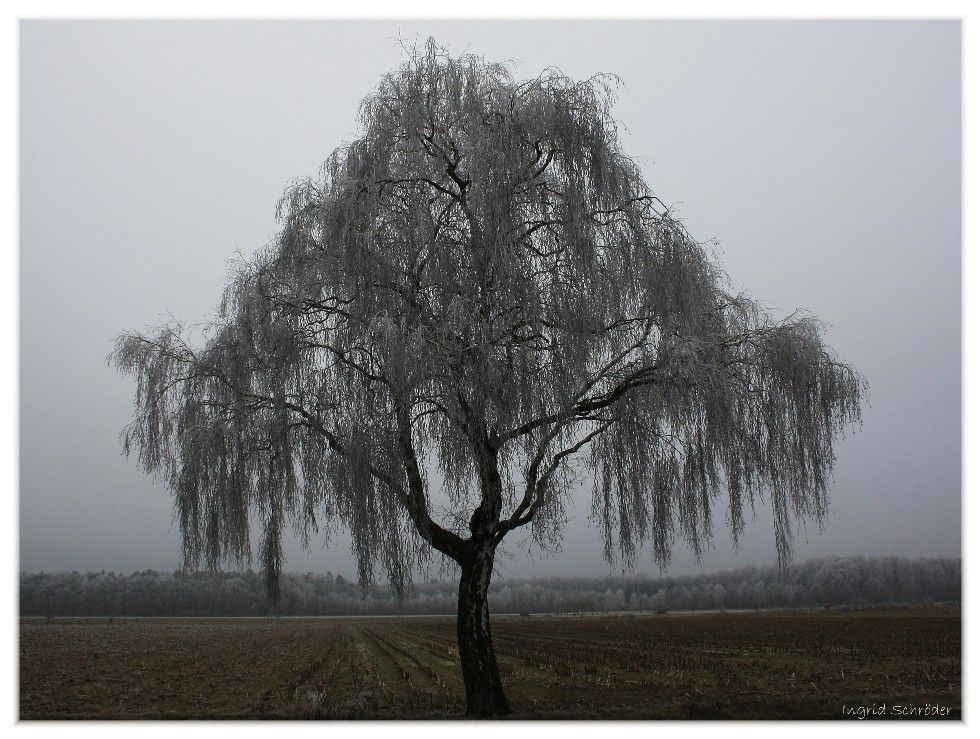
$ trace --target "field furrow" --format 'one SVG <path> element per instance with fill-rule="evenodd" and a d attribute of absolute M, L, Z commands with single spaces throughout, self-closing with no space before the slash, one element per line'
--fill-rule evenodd
<path fill-rule="evenodd" d="M 883 710 L 893 717 L 922 717 L 931 710 L 943 718 L 959 718 L 961 698 L 961 612 L 956 608 L 876 611 L 545 617 L 495 617 L 492 626 L 502 679 L 518 718 L 848 718 L 861 708 Z M 22 619 L 20 625 L 19 698 L 21 719 L 246 718 L 460 718 L 465 706 L 453 617 L 438 618 L 262 619 Z"/>

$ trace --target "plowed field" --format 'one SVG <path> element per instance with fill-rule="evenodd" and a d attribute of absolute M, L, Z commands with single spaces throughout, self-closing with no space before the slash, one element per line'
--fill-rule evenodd
<path fill-rule="evenodd" d="M 631 718 L 648 719 L 775 718 L 788 719 L 855 718 L 862 713 L 892 717 L 960 717 L 961 692 L 961 615 L 959 609 L 914 609 L 885 611 L 494 618 L 493 631 L 502 677 L 518 718 Z M 452 618 L 386 618 L 295 620 L 117 620 L 22 619 L 20 625 L 20 719 L 333 718 L 460 718 L 465 708 Z"/>

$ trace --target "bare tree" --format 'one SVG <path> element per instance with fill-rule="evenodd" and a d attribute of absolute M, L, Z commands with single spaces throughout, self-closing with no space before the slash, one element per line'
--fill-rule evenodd
<path fill-rule="evenodd" d="M 536 543 L 551 547 L 560 537 L 572 481 L 587 476 L 594 480 L 592 514 L 601 526 L 606 558 L 632 566 L 647 541 L 663 566 L 678 535 L 698 553 L 710 534 L 712 498 L 727 495 L 727 523 L 736 540 L 743 526 L 743 509 L 765 495 L 773 512 L 778 559 L 790 556 L 793 518 L 825 519 L 834 438 L 859 418 L 865 381 L 822 344 L 820 322 L 805 314 L 774 322 L 751 300 L 728 291 L 726 275 L 646 185 L 635 162 L 621 152 L 610 111 L 616 79 L 602 75 L 579 83 L 552 69 L 529 81 L 514 81 L 506 67 L 474 56 L 451 57 L 431 40 L 383 80 L 361 105 L 362 137 L 330 155 L 319 179 L 294 182 L 279 205 L 282 233 L 270 246 L 235 271 L 201 349 L 192 346 L 180 324 L 120 337 L 109 360 L 137 379 L 135 418 L 123 433 L 124 448 L 172 488 L 188 567 L 249 559 L 250 516 L 263 525 L 260 556 L 273 593 L 283 560 L 281 540 L 287 522 L 306 538 L 320 526 L 349 528 L 362 584 L 382 570 L 400 592 L 435 549 L 459 567 L 458 639 L 469 714 L 487 716 L 510 712 L 492 648 L 487 593 L 497 547 L 508 533 L 529 526 Z"/>

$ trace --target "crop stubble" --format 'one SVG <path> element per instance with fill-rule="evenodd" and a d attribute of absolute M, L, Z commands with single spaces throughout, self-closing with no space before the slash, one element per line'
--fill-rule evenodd
<path fill-rule="evenodd" d="M 519 718 L 841 718 L 846 706 L 943 706 L 946 717 L 960 717 L 961 617 L 959 609 L 916 608 L 907 610 L 493 618 L 494 639 L 506 688 Z M 259 718 L 459 718 L 465 708 L 453 618 L 364 618 L 360 619 L 148 620 L 21 619 L 20 629 L 20 715 L 21 719 Z"/>

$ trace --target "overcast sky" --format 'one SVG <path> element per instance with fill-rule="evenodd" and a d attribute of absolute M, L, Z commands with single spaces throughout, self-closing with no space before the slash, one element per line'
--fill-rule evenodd
<path fill-rule="evenodd" d="M 847 555 L 959 556 L 961 544 L 960 387 L 961 128 L 960 23 L 951 21 L 316 22 L 27 21 L 20 24 L 20 567 L 21 571 L 174 569 L 180 561 L 169 493 L 122 456 L 118 435 L 131 416 L 134 383 L 105 365 L 115 335 L 155 325 L 169 314 L 191 323 L 208 318 L 217 303 L 230 259 L 261 247 L 276 235 L 275 204 L 290 178 L 314 175 L 333 148 L 357 137 L 357 104 L 401 58 L 396 37 L 423 42 L 430 34 L 451 50 L 516 62 L 515 77 L 530 77 L 553 65 L 575 79 L 610 71 L 624 80 L 615 114 L 622 121 L 624 150 L 640 160 L 653 191 L 676 209 L 698 240 L 718 239 L 731 281 L 780 316 L 805 308 L 827 322 L 827 343 L 868 378 L 871 390 L 863 428 L 840 442 L 828 527 L 820 533 L 812 524 L 797 533 L 795 558 Z M 547 555 L 506 542 L 500 572 L 505 576 L 605 574 L 609 569 L 586 519 L 591 501 L 580 495 L 561 555 Z M 704 571 L 775 562 L 771 519 L 762 508 L 740 549 L 734 552 L 721 515 Z M 290 548 L 286 570 L 356 572 L 342 540 L 327 550 Z M 681 546 L 669 574 L 697 572 L 693 555 Z M 658 573 L 648 552 L 637 569 Z"/>

